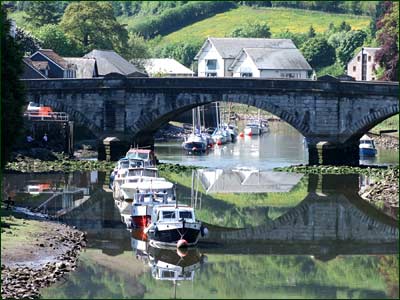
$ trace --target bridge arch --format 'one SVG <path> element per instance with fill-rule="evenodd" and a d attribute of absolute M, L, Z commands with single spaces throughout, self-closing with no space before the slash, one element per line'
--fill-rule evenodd
<path fill-rule="evenodd" d="M 153 109 L 150 114 L 141 113 L 140 117 L 133 125 L 129 127 L 129 131 L 135 133 L 136 137 L 146 133 L 150 134 L 154 133 L 162 126 L 177 116 L 196 107 L 216 102 L 229 102 L 242 104 L 251 106 L 273 114 L 279 117 L 305 136 L 310 133 L 310 118 L 311 112 L 307 110 L 306 112 L 288 110 L 276 104 L 276 96 L 272 95 L 249 95 L 233 93 L 220 95 L 210 94 L 205 95 L 196 93 L 181 93 L 174 95 L 170 95 L 165 103 L 160 103 L 162 108 Z M 288 102 L 293 102 L 295 96 L 290 94 L 286 97 Z M 160 102 L 160 98 L 155 97 L 155 102 Z M 173 105 L 179 103 L 179 106 Z"/>

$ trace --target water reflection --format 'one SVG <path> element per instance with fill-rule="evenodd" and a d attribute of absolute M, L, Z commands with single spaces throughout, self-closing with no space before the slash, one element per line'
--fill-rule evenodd
<path fill-rule="evenodd" d="M 89 199 L 59 217 L 60 220 L 88 232 L 88 246 L 81 255 L 78 269 L 67 276 L 65 281 L 42 291 L 43 298 L 171 298 L 267 298 L 395 298 L 399 296 L 396 287 L 398 281 L 398 223 L 358 197 L 358 190 L 362 182 L 358 176 L 304 176 L 289 192 L 281 193 L 234 194 L 206 193 L 199 182 L 197 209 L 199 218 L 211 225 L 209 239 L 199 243 L 195 253 L 180 261 L 181 257 L 175 252 L 164 254 L 140 245 L 141 238 L 132 234 L 121 221 L 121 215 L 111 193 L 107 192 L 104 173 L 99 172 L 95 181 L 88 173 L 76 173 L 65 175 L 6 174 L 2 183 L 10 188 L 23 189 L 34 180 L 53 183 L 59 188 L 87 188 Z M 180 280 L 175 289 L 170 280 L 159 280 L 166 264 L 182 267 L 193 265 L 186 277 L 191 280 Z M 191 174 L 170 175 L 178 185 L 177 194 L 183 202 L 190 205 L 192 189 Z M 20 205 L 27 204 L 35 208 L 49 199 L 45 196 L 22 193 L 18 195 Z M 145 264 L 139 253 L 140 247 L 144 250 L 142 257 L 146 257 Z M 208 260 L 201 262 L 201 255 L 206 255 Z M 178 275 L 184 271 L 174 267 Z M 133 239 L 138 240 L 137 244 L 133 246 Z"/>

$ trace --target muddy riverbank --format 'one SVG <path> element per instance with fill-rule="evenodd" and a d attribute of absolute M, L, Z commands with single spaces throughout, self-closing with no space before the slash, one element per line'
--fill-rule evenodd
<path fill-rule="evenodd" d="M 80 250 L 86 246 L 86 235 L 82 232 L 66 225 L 46 220 L 37 220 L 27 219 L 26 216 L 11 214 L 3 211 L 1 220 L 2 224 L 1 243 L 1 272 L 2 276 L 1 291 L 1 297 L 4 299 L 31 299 L 40 297 L 40 289 L 49 286 L 61 279 L 64 274 L 75 270 L 78 257 Z"/>

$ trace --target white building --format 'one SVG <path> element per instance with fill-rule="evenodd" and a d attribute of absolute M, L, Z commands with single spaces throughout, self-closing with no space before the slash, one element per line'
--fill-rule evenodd
<path fill-rule="evenodd" d="M 251 38 L 208 38 L 194 59 L 198 61 L 198 77 L 251 77 L 276 78 L 309 79 L 312 72 L 312 68 L 307 62 L 301 53 L 290 39 L 273 39 Z"/>
<path fill-rule="evenodd" d="M 174 59 L 168 58 L 153 58 L 151 59 L 143 59 L 143 65 L 147 73 L 151 77 L 158 77 L 156 76 L 163 77 L 190 77 L 194 76 L 194 72 Z"/>
<path fill-rule="evenodd" d="M 369 81 L 373 80 L 377 80 L 376 76 L 375 71 L 379 66 L 375 59 L 376 52 L 382 48 L 376 48 L 364 47 L 351 59 L 347 66 L 347 75 L 348 75 L 359 81 L 364 80 Z"/>

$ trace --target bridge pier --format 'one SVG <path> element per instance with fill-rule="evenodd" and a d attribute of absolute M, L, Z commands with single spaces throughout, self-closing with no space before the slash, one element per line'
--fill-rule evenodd
<path fill-rule="evenodd" d="M 309 159 L 309 165 L 340 165 L 359 166 L 359 142 L 350 142 L 343 144 L 323 141 L 315 144 L 308 143 Z"/>

